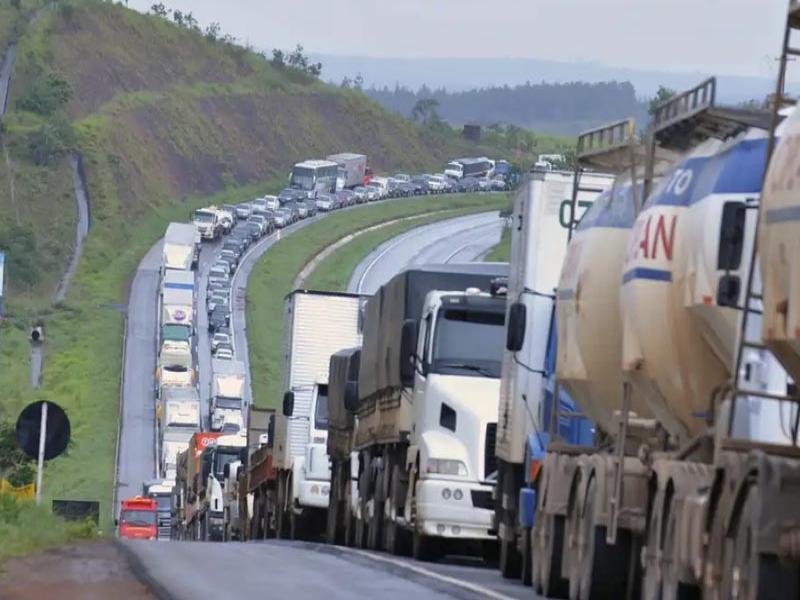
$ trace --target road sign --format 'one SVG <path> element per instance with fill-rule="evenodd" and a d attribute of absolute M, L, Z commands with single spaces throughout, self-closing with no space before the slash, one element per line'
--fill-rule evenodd
<path fill-rule="evenodd" d="M 41 496 L 43 465 L 44 461 L 53 459 L 63 453 L 67 446 L 70 438 L 70 422 L 65 412 L 57 404 L 47 401 L 39 401 L 29 405 L 21 412 L 16 424 L 16 438 L 21 449 L 30 457 L 38 460 L 36 488 L 36 504 L 41 503 Z"/>

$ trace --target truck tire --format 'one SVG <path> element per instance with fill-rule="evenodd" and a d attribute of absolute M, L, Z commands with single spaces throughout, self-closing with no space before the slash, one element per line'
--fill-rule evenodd
<path fill-rule="evenodd" d="M 548 597 L 559 598 L 568 598 L 569 590 L 568 580 L 562 577 L 562 557 L 564 537 L 564 525 L 565 519 L 563 515 L 544 514 L 540 516 L 543 520 L 544 533 L 544 550 L 539 557 L 539 574 L 541 586 L 537 591 Z M 532 548 L 535 561 L 540 548 Z"/>
<path fill-rule="evenodd" d="M 408 554 L 407 531 L 397 525 L 396 518 L 402 511 L 402 506 L 400 506 L 400 498 L 404 497 L 401 470 L 399 465 L 395 464 L 392 469 L 388 496 L 385 503 L 386 507 L 383 532 L 384 536 L 384 548 L 386 552 L 395 555 L 404 555 Z"/>
<path fill-rule="evenodd" d="M 276 513 L 276 538 L 285 540 L 288 528 L 287 517 L 285 507 L 286 482 L 284 477 L 279 477 L 275 509 Z"/>
<path fill-rule="evenodd" d="M 341 502 L 340 499 L 343 496 L 341 486 L 341 464 L 337 461 L 332 465 L 329 498 L 329 504 L 326 519 L 326 542 L 333 545 L 341 544 L 341 527 L 339 523 Z"/>
<path fill-rule="evenodd" d="M 532 586 L 532 560 L 531 529 L 525 529 L 522 533 L 523 538 L 522 542 L 521 563 L 521 571 L 520 578 L 523 585 L 528 586 Z"/>
<path fill-rule="evenodd" d="M 500 467 L 501 480 L 497 483 L 500 491 L 496 512 L 499 523 L 505 531 L 515 532 L 517 527 L 516 511 L 511 511 L 504 507 L 503 498 L 507 498 L 512 502 L 516 503 L 521 482 L 515 475 L 513 465 L 503 462 Z M 511 539 L 502 539 L 498 530 L 499 558 L 499 567 L 502 577 L 509 579 L 515 579 L 520 577 L 521 571 L 521 557 L 516 545 L 516 535 L 511 535 Z"/>
<path fill-rule="evenodd" d="M 412 536 L 412 557 L 416 560 L 426 562 L 435 561 L 441 557 L 441 553 L 440 540 L 423 534 L 415 529 Z"/>

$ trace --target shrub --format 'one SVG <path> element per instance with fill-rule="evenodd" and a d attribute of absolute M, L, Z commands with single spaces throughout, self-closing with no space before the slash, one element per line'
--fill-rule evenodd
<path fill-rule="evenodd" d="M 67 81 L 55 74 L 51 73 L 37 79 L 30 85 L 17 103 L 17 109 L 24 110 L 46 116 L 51 116 L 66 105 L 72 96 L 72 90 L 70 85 Z"/>

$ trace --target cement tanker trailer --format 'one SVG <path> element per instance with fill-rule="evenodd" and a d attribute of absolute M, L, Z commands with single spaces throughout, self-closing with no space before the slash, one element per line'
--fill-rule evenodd
<path fill-rule="evenodd" d="M 562 274 L 557 303 L 559 325 L 557 377 L 582 411 L 596 421 L 596 441 L 591 449 L 549 443 L 538 477 L 537 520 L 532 532 L 533 584 L 549 596 L 577 598 L 635 597 L 676 598 L 702 592 L 709 598 L 796 598 L 796 591 L 783 595 L 782 588 L 763 588 L 759 596 L 729 582 L 753 579 L 744 568 L 732 569 L 737 557 L 748 555 L 746 534 L 732 538 L 740 493 L 749 453 L 734 450 L 738 441 L 787 448 L 780 422 L 795 413 L 745 393 L 734 416 L 730 405 L 737 341 L 746 292 L 767 143 L 764 116 L 719 108 L 696 98 L 714 99 L 712 80 L 659 107 L 652 130 L 656 147 L 662 150 L 691 149 L 661 177 L 639 213 L 629 184 L 622 183 L 588 212 L 572 240 Z M 786 395 L 787 378 L 776 362 L 763 359 L 763 344 L 751 344 L 743 358 L 744 385 L 770 396 Z M 603 283 L 618 280 L 616 292 Z"/>

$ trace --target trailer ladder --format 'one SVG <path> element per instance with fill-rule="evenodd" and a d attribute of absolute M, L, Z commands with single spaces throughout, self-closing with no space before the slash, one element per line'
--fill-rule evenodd
<path fill-rule="evenodd" d="M 748 339 L 748 327 L 751 315 L 762 314 L 762 280 L 756 273 L 758 265 L 758 234 L 762 213 L 761 203 L 759 198 L 755 229 L 756 233 L 752 246 L 745 298 L 742 309 L 735 362 L 732 372 L 730 413 L 727 430 L 727 437 L 723 444 L 726 449 L 744 451 L 756 446 L 778 454 L 800 456 L 800 441 L 798 437 L 800 426 L 800 399 L 796 394 L 775 394 L 746 388 L 743 384 L 741 375 L 745 349 L 769 351 L 762 339 Z M 780 402 L 795 403 L 795 415 L 791 430 L 792 445 L 776 448 L 774 444 L 768 444 L 751 440 L 733 439 L 733 431 L 738 400 L 751 397 Z M 800 0 L 789 0 L 775 93 L 771 97 L 768 146 L 763 176 L 765 181 L 769 163 L 777 143 L 777 129 L 782 119 L 783 108 L 796 104 L 796 100 L 787 96 L 785 91 L 786 73 L 791 57 L 800 56 L 800 49 L 792 46 L 792 33 L 800 30 Z"/>

